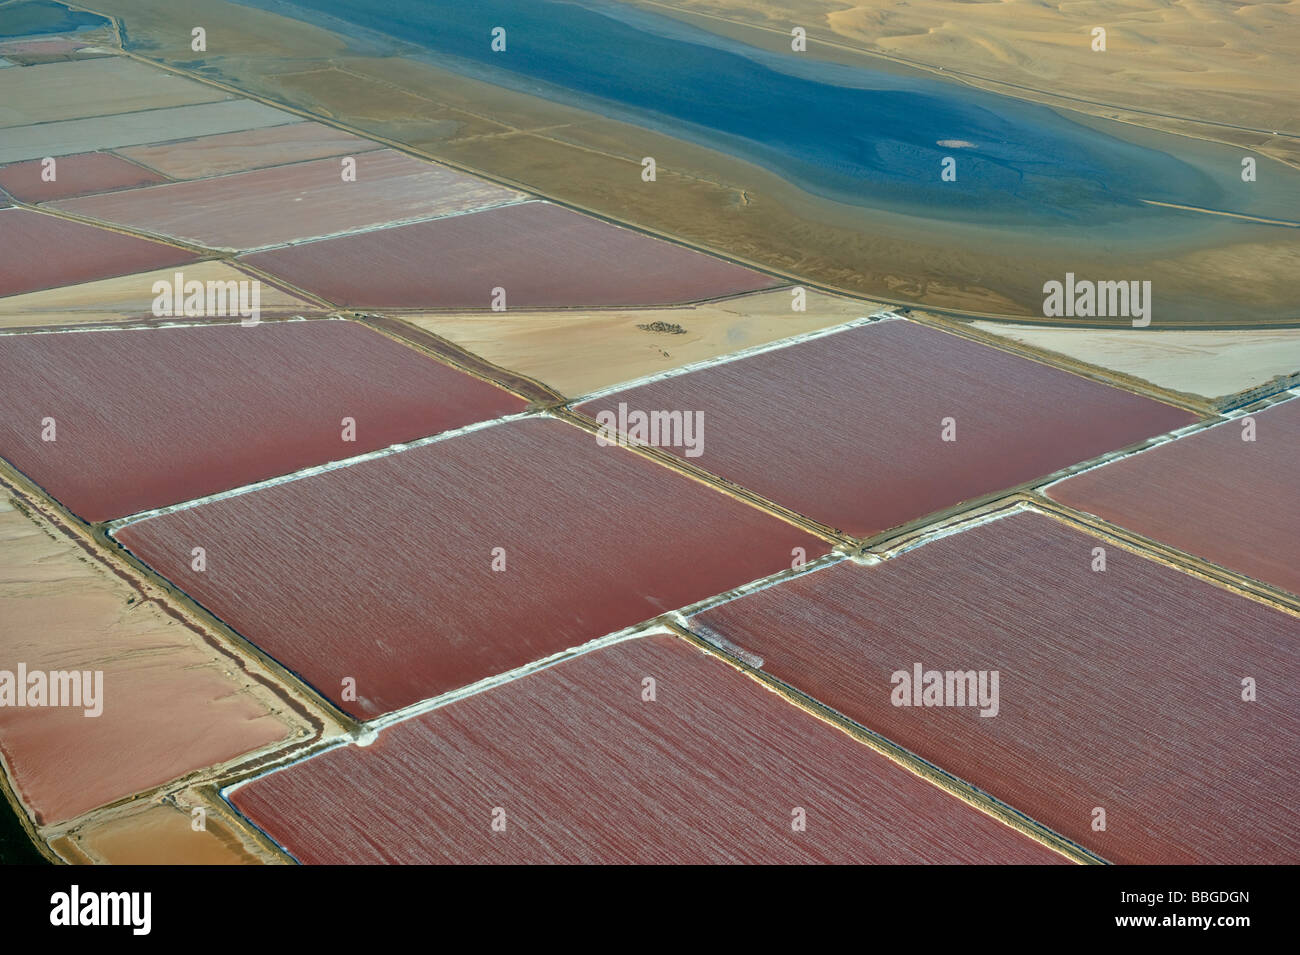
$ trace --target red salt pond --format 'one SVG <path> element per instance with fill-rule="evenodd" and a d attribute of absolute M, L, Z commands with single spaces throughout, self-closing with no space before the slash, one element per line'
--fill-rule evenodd
<path fill-rule="evenodd" d="M 80 517 L 95 522 L 184 501 L 522 410 L 525 402 L 499 388 L 452 369 L 363 326 L 344 320 L 265 322 L 250 327 L 234 324 L 130 330 L 0 336 L 0 454 Z M 354 421 L 353 440 L 347 440 L 345 418 Z"/>
<path fill-rule="evenodd" d="M 176 247 L 24 209 L 8 208 L 0 211 L 0 296 L 4 296 L 81 283 L 175 265 L 195 259 L 195 254 Z"/>
<path fill-rule="evenodd" d="M 361 152 L 355 156 L 355 181 L 345 181 L 341 158 L 323 159 L 120 193 L 61 201 L 56 207 L 72 213 L 213 248 L 243 250 L 429 216 L 461 212 L 523 198 L 521 193 L 389 149 Z M 351 264 L 336 262 L 331 268 L 347 275 L 352 272 Z"/>
<path fill-rule="evenodd" d="M 1054 499 L 1214 563 L 1299 595 L 1300 589 L 1300 508 L 1297 504 L 1297 474 L 1300 470 L 1300 400 L 1289 400 L 1243 419 L 1233 420 L 1084 473 L 1052 486 L 1048 492 Z"/>
<path fill-rule="evenodd" d="M 505 289 L 504 307 L 577 307 L 670 304 L 714 298 L 774 286 L 777 281 L 748 269 L 542 202 L 529 203 L 253 254 L 244 260 L 339 305 L 376 308 L 492 308 L 494 289 Z"/>
<path fill-rule="evenodd" d="M 57 158 L 53 169 L 54 181 L 45 181 L 47 167 L 39 160 L 10 164 L 0 168 L 0 187 L 20 201 L 31 203 L 129 188 L 165 182 L 165 177 L 149 169 L 107 153 L 89 153 Z"/>
<path fill-rule="evenodd" d="M 554 419 L 533 418 L 494 426 L 336 470 L 130 524 L 115 534 L 128 548 L 351 715 L 370 718 L 504 672 L 790 567 L 798 547 L 812 560 L 829 546 L 795 527 L 618 447 L 600 447 L 593 435 Z M 192 548 L 206 550 L 206 570 L 192 570 Z"/>
<path fill-rule="evenodd" d="M 1060 863 L 1063 857 L 954 798 L 677 638 L 655 635 L 604 648 L 387 728 L 371 746 L 338 748 L 236 789 L 231 801 L 299 860 L 308 863 L 733 863 Z M 647 680 L 653 681 L 654 700 L 646 700 Z"/>
<path fill-rule="evenodd" d="M 667 448 L 690 462 L 824 524 L 863 537 L 1024 482 L 1197 420 L 1187 412 L 927 327 L 900 320 L 886 320 L 622 391 L 579 404 L 577 410 L 594 418 L 606 412 L 615 426 L 636 412 L 677 411 L 696 415 L 703 425 L 702 453 L 689 457 L 685 445 Z M 944 440 L 948 424 L 956 440 Z"/>
<path fill-rule="evenodd" d="M 1296 654 L 1300 620 L 1115 546 L 1105 546 L 1105 571 L 1093 571 L 1099 541 L 1038 513 L 1012 515 L 926 544 L 869 569 L 844 562 L 714 608 L 690 621 L 701 634 L 718 636 L 762 659 L 764 670 L 1115 863 L 1300 863 L 1300 823 L 1293 805 L 1300 783 L 1300 661 Z M 995 716 L 948 695 L 929 698 L 946 705 L 908 705 L 917 664 L 925 671 L 974 672 L 999 673 Z M 1257 698 L 1243 701 L 1247 677 L 1257 684 Z M 1104 809 L 1104 832 L 1093 826 Z"/>

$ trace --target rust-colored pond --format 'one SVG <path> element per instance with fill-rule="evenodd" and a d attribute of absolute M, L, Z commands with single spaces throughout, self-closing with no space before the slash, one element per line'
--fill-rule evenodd
<path fill-rule="evenodd" d="M 841 563 L 713 608 L 691 621 L 763 660 L 763 669 L 1115 863 L 1300 863 L 1300 828 L 1292 798 L 1300 788 L 1300 669 L 1300 619 L 1094 538 L 1039 513 L 1022 513 L 933 541 L 871 568 Z M 971 705 L 969 681 L 948 681 L 948 672 L 980 676 L 994 706 Z M 942 676 L 942 694 L 925 695 L 930 671 Z M 1104 546 L 1105 570 L 1098 570 L 1096 548 Z"/>
<path fill-rule="evenodd" d="M 702 452 L 690 462 L 813 519 L 856 536 L 868 536 L 969 500 L 1020 484 L 1196 420 L 1187 412 L 924 326 L 901 320 L 886 320 L 635 387 L 580 404 L 576 410 L 593 417 L 607 411 L 618 421 L 620 404 L 629 412 L 677 411 L 698 416 L 703 426 Z M 686 446 L 667 449 L 685 457 Z"/>
<path fill-rule="evenodd" d="M 396 454 L 130 524 L 116 534 L 121 542 L 344 710 L 367 719 L 519 667 L 790 567 L 798 548 L 811 560 L 830 546 L 771 516 L 619 447 L 599 447 L 593 435 L 554 419 L 527 419 L 480 429 Z M 196 572 L 190 556 L 194 547 L 205 547 L 206 567 Z"/>
<path fill-rule="evenodd" d="M 600 649 L 387 728 L 367 748 L 340 747 L 234 790 L 232 802 L 300 860 L 307 863 L 446 862 L 509 863 L 1055 863 L 1064 858 L 953 797 L 675 637 L 655 635 Z"/>
<path fill-rule="evenodd" d="M 510 393 L 444 365 L 363 326 L 346 320 L 236 324 L 0 336 L 0 453 L 80 517 L 96 522 L 192 499 L 522 410 L 525 403 Z"/>

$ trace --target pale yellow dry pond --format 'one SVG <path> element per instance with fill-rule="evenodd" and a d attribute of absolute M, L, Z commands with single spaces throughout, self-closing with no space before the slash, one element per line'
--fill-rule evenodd
<path fill-rule="evenodd" d="M 973 328 L 1039 350 L 1135 377 L 1158 387 L 1212 401 L 1260 387 L 1279 377 L 1300 373 L 1300 329 L 1203 331 L 1128 329 L 1106 330 L 1018 325 L 979 321 L 970 323 Z"/>
<path fill-rule="evenodd" d="M 186 281 L 250 281 L 251 276 L 222 261 L 207 261 L 77 285 L 0 298 L 0 328 L 128 321 L 152 319 L 153 286 L 156 281 L 174 282 L 175 273 L 180 272 Z M 319 310 L 317 306 L 262 282 L 260 293 L 261 318 L 267 318 L 305 314 Z"/>
<path fill-rule="evenodd" d="M 793 312 L 791 289 L 779 289 L 712 303 L 668 309 L 629 309 L 491 313 L 401 315 L 403 319 L 451 341 L 503 367 L 539 380 L 571 398 L 624 382 L 871 315 L 882 305 L 808 291 L 806 312 Z"/>
<path fill-rule="evenodd" d="M 89 823 L 73 833 L 51 840 L 51 847 L 66 861 L 76 863 L 143 865 L 238 865 L 261 864 L 269 860 L 269 854 L 259 853 L 242 844 L 241 839 L 224 821 L 209 811 L 200 830 L 195 830 L 191 814 L 169 804 L 154 803 L 142 811 L 123 817 Z"/>

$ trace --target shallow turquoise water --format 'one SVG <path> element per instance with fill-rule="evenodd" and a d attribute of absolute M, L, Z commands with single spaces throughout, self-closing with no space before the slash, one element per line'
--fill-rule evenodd
<path fill-rule="evenodd" d="M 95 14 L 72 10 L 47 0 L 31 0 L 0 8 L 0 39 L 72 32 L 106 26 L 110 21 Z"/>

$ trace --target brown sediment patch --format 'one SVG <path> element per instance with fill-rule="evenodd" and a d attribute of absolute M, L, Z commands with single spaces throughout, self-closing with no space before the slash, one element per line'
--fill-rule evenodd
<path fill-rule="evenodd" d="M 1062 358 L 1138 380 L 1200 402 L 1211 408 L 1237 405 L 1300 383 L 1300 329 L 1250 330 L 1083 329 L 973 321 L 970 326 L 985 335 L 1026 346 L 1059 362 Z"/>
<path fill-rule="evenodd" d="M 41 825 L 56 822 L 210 766 L 287 740 L 306 731 L 276 698 L 188 628 L 110 572 L 52 526 L 6 499 L 0 504 L 0 669 L 14 671 L 21 662 L 31 671 L 97 670 L 103 672 L 103 711 L 99 717 L 86 717 L 82 707 L 0 708 L 0 746 L 15 789 Z"/>
<path fill-rule="evenodd" d="M 354 322 L 323 320 L 307 322 L 264 322 L 252 327 L 230 324 L 0 336 L 0 454 L 84 520 L 101 521 L 200 497 L 522 410 L 525 402 L 505 391 L 432 360 Z M 55 421 L 56 440 L 42 439 L 45 418 Z"/>
<path fill-rule="evenodd" d="M 0 260 L 6 264 L 0 276 L 0 297 L 81 283 L 189 262 L 197 258 L 195 253 L 178 247 L 24 209 L 0 209 Z"/>
<path fill-rule="evenodd" d="M 1054 500 L 1292 594 L 1300 594 L 1296 541 L 1300 539 L 1300 508 L 1296 508 L 1296 475 L 1300 465 L 1300 400 L 1288 400 L 1251 414 L 1255 440 L 1246 441 L 1246 418 L 1235 419 L 1090 470 L 1048 487 L 1046 494 Z"/>
<path fill-rule="evenodd" d="M 156 321 L 151 310 L 156 297 L 152 290 L 155 282 L 162 281 L 174 285 L 177 268 L 169 268 L 53 289 L 0 298 L 0 328 L 74 325 L 117 322 Z M 262 319 L 311 314 L 321 311 L 320 307 L 309 301 L 281 290 L 271 283 L 263 281 L 261 287 L 261 315 Z M 242 271 L 226 261 L 201 261 L 185 264 L 179 270 L 186 281 L 215 282 L 244 281 L 256 277 L 251 273 Z"/>
<path fill-rule="evenodd" d="M 449 339 L 499 365 L 544 381 L 565 395 L 575 397 L 671 369 L 868 316 L 880 307 L 874 303 L 808 292 L 805 312 L 792 311 L 790 290 L 777 290 L 671 309 L 641 309 L 579 310 L 460 314 L 402 314 L 404 320 Z M 682 329 L 670 337 L 647 333 L 642 326 L 652 327 L 662 322 Z"/>
<path fill-rule="evenodd" d="M 117 541 L 349 714 L 368 719 L 534 662 L 758 578 L 790 568 L 799 548 L 809 560 L 829 551 L 831 545 L 792 525 L 617 447 L 599 447 L 595 436 L 557 420 L 533 418 L 490 426 L 382 457 L 127 524 L 114 533 Z M 197 539 L 207 548 L 208 569 L 196 574 L 187 555 Z M 343 696 L 347 679 L 355 680 L 355 700 Z"/>
<path fill-rule="evenodd" d="M 1299 669 L 1293 649 L 1300 619 L 1117 546 L 1105 546 L 1106 570 L 1095 572 L 1097 538 L 1038 513 L 1018 513 L 931 540 L 868 568 L 846 561 L 715 607 L 688 621 L 706 639 L 722 639 L 760 660 L 761 670 L 1111 861 L 1125 863 L 1285 863 L 1300 859 L 1300 830 L 1288 799 L 1300 781 L 1292 754 L 1300 741 Z M 924 671 L 999 671 L 997 715 L 981 716 L 978 705 L 894 705 L 895 672 L 911 673 L 918 662 Z M 1242 701 L 1245 676 L 1274 688 L 1267 700 Z M 1093 831 L 1096 807 L 1106 810 L 1106 829 Z"/>
<path fill-rule="evenodd" d="M 664 334 L 685 334 L 685 329 L 675 323 L 671 323 L 660 320 L 651 322 L 638 324 L 637 328 L 646 331 Z"/>
<path fill-rule="evenodd" d="M 123 57 L 102 57 L 93 59 L 54 63 L 0 72 L 0 127 L 18 126 L 212 102 L 229 98 L 227 94 L 210 86 L 155 69 Z"/>
<path fill-rule="evenodd" d="M 44 181 L 44 162 L 30 161 L 0 167 L 0 188 L 22 202 L 31 203 L 166 182 L 165 176 L 107 153 L 89 153 L 58 158 L 54 167 L 55 181 Z"/>
<path fill-rule="evenodd" d="M 701 413 L 706 427 L 702 453 L 689 463 L 823 524 L 861 538 L 1050 474 L 1058 470 L 1196 421 L 1190 413 L 933 329 L 902 320 L 888 320 L 850 329 L 601 396 L 574 408 L 588 417 L 628 410 L 682 409 Z M 943 439 L 950 418 L 952 441 Z"/>
<path fill-rule="evenodd" d="M 657 634 L 602 648 L 384 729 L 371 746 L 339 748 L 237 788 L 231 800 L 300 860 L 308 863 L 445 862 L 527 863 L 915 862 L 1056 863 L 1066 861 L 1051 850 L 952 797 L 674 636 Z M 644 698 L 647 677 L 653 680 L 654 700 Z M 802 810 L 807 829 L 794 827 Z"/>
<path fill-rule="evenodd" d="M 484 117 L 449 108 L 437 99 L 415 93 L 351 70 L 350 58 L 340 58 L 337 65 L 297 72 L 277 72 L 270 81 L 281 95 L 294 102 L 306 101 L 316 104 L 310 111 L 331 118 L 339 113 L 366 123 L 379 122 L 400 128 L 408 124 L 415 129 L 436 129 L 448 134 L 484 136 L 502 135 L 511 132 L 511 127 Z M 317 90 L 329 89 L 328 107 L 321 106 Z"/>
<path fill-rule="evenodd" d="M 338 305 L 379 310 L 387 308 L 490 308 L 497 288 L 504 289 L 506 307 L 579 307 L 669 304 L 713 298 L 771 287 L 778 281 L 753 270 L 544 202 L 526 202 L 467 215 L 461 215 L 255 253 L 242 258 L 249 263 Z"/>
<path fill-rule="evenodd" d="M 223 132 L 273 126 L 297 121 L 294 115 L 249 100 L 232 99 L 186 106 L 6 128 L 0 143 L 0 162 L 11 162 L 72 154 Z"/>
<path fill-rule="evenodd" d="M 322 159 L 200 180 L 168 184 L 112 195 L 91 196 L 52 204 L 70 213 L 213 248 L 242 250 L 439 215 L 446 215 L 521 200 L 522 194 L 407 155 L 388 150 L 360 152 L 355 158 L 355 181 L 344 181 L 342 159 Z M 336 261 L 330 269 L 347 275 L 352 269 Z"/>
<path fill-rule="evenodd" d="M 199 137 L 178 142 L 122 148 L 116 151 L 128 159 L 156 170 L 174 179 L 196 179 L 335 156 L 353 155 L 381 148 L 380 144 L 314 122 L 300 122 L 261 129 Z"/>
<path fill-rule="evenodd" d="M 276 860 L 246 843 L 235 827 L 204 806 L 203 829 L 194 829 L 195 819 L 192 813 L 170 802 L 156 802 L 142 809 L 83 824 L 73 831 L 50 840 L 51 847 L 67 862 L 85 864 L 144 865 L 257 865 Z"/>

